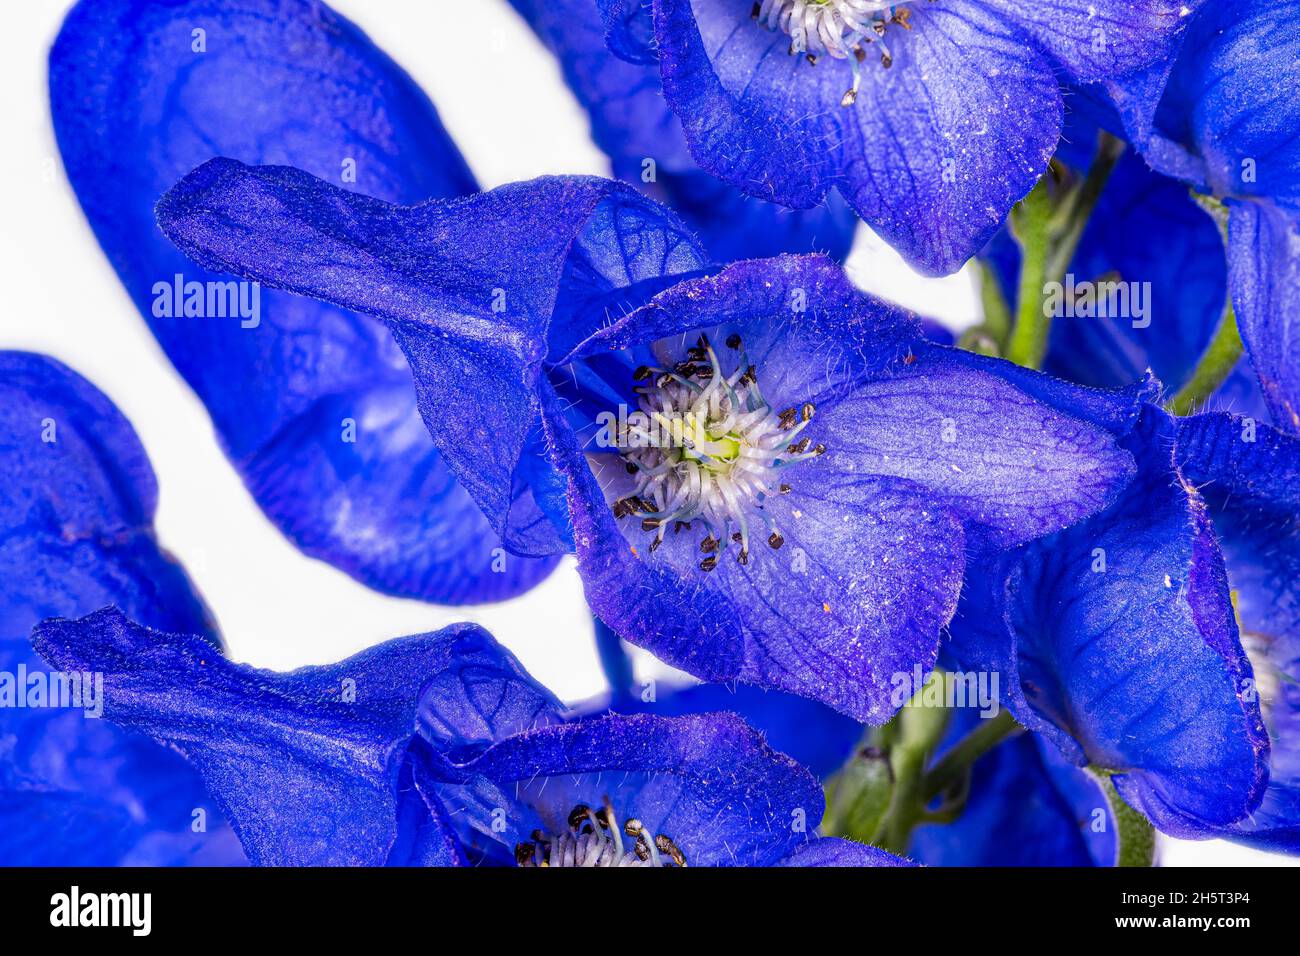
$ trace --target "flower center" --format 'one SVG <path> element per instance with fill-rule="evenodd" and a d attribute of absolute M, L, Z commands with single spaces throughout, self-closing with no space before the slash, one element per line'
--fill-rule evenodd
<path fill-rule="evenodd" d="M 776 413 L 762 396 L 755 367 L 750 363 L 739 334 L 730 336 L 725 344 L 736 357 L 735 369 L 728 375 L 707 337 L 702 335 L 682 360 L 669 369 L 642 365 L 634 374 L 634 380 L 648 384 L 636 387 L 638 410 L 621 423 L 615 440 L 629 473 L 636 476 L 635 492 L 613 504 L 615 518 L 639 518 L 643 530 L 654 534 L 649 551 L 658 550 L 670 525 L 676 533 L 690 530 L 698 520 L 705 528 L 700 569 L 711 572 L 731 541 L 739 545 L 738 562 L 748 564 L 754 517 L 759 520 L 770 548 L 779 549 L 785 540 L 763 507 L 768 495 L 788 493 L 791 487 L 779 481 L 785 469 L 825 453 L 826 447 L 799 436 L 816 412 L 811 402 Z"/>
<path fill-rule="evenodd" d="M 555 835 L 534 831 L 531 841 L 518 843 L 515 850 L 517 866 L 525 867 L 686 867 L 687 863 L 684 854 L 669 837 L 659 833 L 652 840 L 639 819 L 629 819 L 620 827 L 610 800 L 606 797 L 602 808 L 594 811 L 585 804 L 577 804 L 567 816 L 568 830 Z"/>
<path fill-rule="evenodd" d="M 885 0 L 759 0 L 753 4 L 752 18 L 772 30 L 780 30 L 791 38 L 790 54 L 805 54 L 809 64 L 815 66 L 820 55 L 827 54 L 835 59 L 848 60 L 853 69 L 853 84 L 841 99 L 841 106 L 850 106 L 856 101 L 861 82 L 860 65 L 866 58 L 865 45 L 877 44 L 881 52 L 881 64 L 887 68 L 892 65 L 893 57 L 884 40 L 887 27 L 893 24 L 910 31 L 910 10 L 905 6 Z"/>

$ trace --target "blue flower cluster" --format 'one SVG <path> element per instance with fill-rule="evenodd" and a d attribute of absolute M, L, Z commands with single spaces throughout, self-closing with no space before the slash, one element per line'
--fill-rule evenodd
<path fill-rule="evenodd" d="M 363 33 L 317 0 L 80 0 L 50 50 L 50 103 L 62 161 L 92 230 L 164 352 L 207 408 L 230 461 L 267 517 L 299 548 L 382 592 L 450 605 L 502 600 L 525 592 L 574 554 L 611 685 L 604 699 L 563 705 L 483 629 L 467 624 L 387 642 L 333 665 L 274 674 L 230 661 L 201 595 L 152 530 L 158 488 L 132 426 L 94 386 L 50 357 L 0 351 L 0 863 L 609 866 L 1107 865 L 1150 853 L 1151 831 L 1300 853 L 1300 11 L 1278 0 L 510 0 L 559 64 L 615 177 L 552 176 L 481 191 L 427 98 Z M 948 274 L 973 261 L 983 279 L 985 321 L 959 338 L 856 287 L 840 265 L 862 221 L 923 273 Z M 702 683 L 637 695 L 622 642 L 638 645 Z"/>

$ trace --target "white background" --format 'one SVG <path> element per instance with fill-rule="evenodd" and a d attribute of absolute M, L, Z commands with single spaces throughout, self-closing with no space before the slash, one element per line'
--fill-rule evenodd
<path fill-rule="evenodd" d="M 376 594 L 329 566 L 301 555 L 263 517 L 219 450 L 204 409 L 169 364 L 103 257 L 63 175 L 52 133 L 46 87 L 46 54 L 69 3 L 42 0 L 6 4 L 4 30 L 0 32 L 0 100 L 7 138 L 0 152 L 0 346 L 50 353 L 90 379 L 120 407 L 140 434 L 158 477 L 161 495 L 157 526 L 162 543 L 185 565 L 220 622 L 232 658 L 275 670 L 338 660 L 378 641 L 466 619 L 481 623 L 514 651 L 531 673 L 567 701 L 592 696 L 604 687 L 590 638 L 590 622 L 571 558 L 540 587 L 508 603 L 478 607 L 446 608 Z M 589 139 L 585 117 L 563 84 L 555 62 L 503 0 L 331 0 L 331 6 L 357 23 L 425 88 L 484 188 L 553 173 L 608 174 L 606 161 Z M 858 284 L 960 328 L 978 317 L 978 302 L 968 273 L 941 280 L 920 279 L 863 227 L 848 266 Z M 1226 844 L 1165 841 L 1161 857 L 1166 864 L 1291 862 Z M 660 667 L 641 654 L 638 668 Z"/>

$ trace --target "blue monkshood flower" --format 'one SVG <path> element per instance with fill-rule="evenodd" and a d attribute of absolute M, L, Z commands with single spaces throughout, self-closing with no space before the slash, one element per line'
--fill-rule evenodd
<path fill-rule="evenodd" d="M 207 266 L 371 313 L 389 322 L 413 369 L 430 432 L 490 515 L 510 520 L 504 490 L 513 476 L 527 471 L 545 508 L 571 535 L 591 610 L 620 635 L 706 681 L 739 680 L 813 697 L 862 720 L 882 721 L 896 709 L 890 676 L 933 664 L 940 631 L 955 609 L 968 541 L 1010 547 L 1069 526 L 1109 504 L 1135 471 L 1104 422 L 1132 422 L 1149 382 L 1115 394 L 1078 388 L 1031 371 L 925 342 L 911 317 L 858 292 L 834 263 L 817 256 L 748 261 L 702 277 L 698 253 L 664 225 L 664 214 L 625 199 L 614 218 L 572 213 L 579 197 L 627 195 L 599 181 L 556 179 L 498 189 L 470 200 L 400 207 L 357 196 L 290 169 L 212 160 L 177 185 L 158 206 L 163 231 Z M 531 461 L 524 446 L 540 425 L 544 458 Z M 515 304 L 493 312 L 493 288 Z"/>
<path fill-rule="evenodd" d="M 876 0 L 651 0 L 652 36 L 665 98 L 682 123 L 688 149 L 700 166 L 751 195 L 795 208 L 815 207 L 834 187 L 866 222 L 917 267 L 931 273 L 951 273 L 978 251 L 1046 169 L 1061 131 L 1061 78 L 1083 83 L 1138 71 L 1168 54 L 1181 29 L 1186 8 L 1180 0 L 933 0 L 903 4 Z M 630 0 L 601 0 L 618 52 L 651 52 Z"/>
<path fill-rule="evenodd" d="M 647 715 L 567 721 L 558 702 L 482 629 L 467 624 L 384 643 L 338 664 L 275 674 L 227 662 L 198 637 L 152 632 L 107 609 L 78 621 L 46 621 L 33 637 L 37 650 L 57 667 L 93 669 L 105 673 L 106 716 L 174 747 L 197 767 L 256 864 L 611 866 L 648 865 L 899 865 L 906 861 L 864 845 L 814 837 L 824 799 L 815 778 L 731 714 L 663 718 Z"/>
<path fill-rule="evenodd" d="M 1025 734 L 1004 742 L 974 764 L 960 816 L 950 822 L 921 825 L 913 834 L 907 854 L 921 864 L 943 866 L 1106 866 L 1115 860 L 1114 824 L 1101 792 L 1085 773 L 1067 763 L 1039 738 Z M 861 724 L 812 700 L 742 685 L 712 684 L 678 685 L 662 680 L 637 684 L 620 641 L 597 620 L 597 639 L 611 692 L 574 708 L 581 713 L 649 713 L 665 716 L 727 711 L 738 714 L 776 749 L 792 757 L 824 782 L 860 751 L 864 736 Z M 932 764 L 945 756 L 949 747 L 977 725 L 982 711 L 974 707 L 956 707 L 943 746 L 932 755 Z"/>
<path fill-rule="evenodd" d="M 0 865 L 237 863 L 244 859 L 239 846 L 193 770 L 173 752 L 96 717 L 105 701 L 93 674 L 65 674 L 62 685 L 32 651 L 28 636 L 39 621 L 50 616 L 79 616 L 111 603 L 155 627 L 188 630 L 213 658 L 222 653 L 212 620 L 185 573 L 158 545 L 152 526 L 157 497 L 154 475 L 139 440 L 119 411 L 89 383 L 53 359 L 29 353 L 0 351 L 0 527 L 5 528 L 0 547 Z"/>
<path fill-rule="evenodd" d="M 806 210 L 794 210 L 747 196 L 706 172 L 692 159 L 679 122 L 664 100 L 657 63 L 627 62 L 609 50 L 597 0 L 511 0 L 513 6 L 559 60 L 566 82 L 589 115 L 594 141 L 609 155 L 615 177 L 636 185 L 643 192 L 670 205 L 698 234 L 714 261 L 725 262 L 788 253 L 823 252 L 841 261 L 848 254 L 858 219 L 838 194 L 828 194 L 825 204 Z"/>
<path fill-rule="evenodd" d="M 448 603 L 494 600 L 518 594 L 542 579 L 554 565 L 552 560 L 504 559 L 501 543 L 440 456 L 421 424 L 408 367 L 384 328 L 345 310 L 265 289 L 232 285 L 188 261 L 157 231 L 152 208 L 164 190 L 197 164 L 219 154 L 254 162 L 288 162 L 394 202 L 472 194 L 477 186 L 428 100 L 407 75 L 350 23 L 314 0 L 202 0 L 149 4 L 126 0 L 82 0 L 69 15 L 50 54 L 50 93 L 55 132 L 71 184 L 104 251 L 170 360 L 207 407 L 223 447 L 263 512 L 302 550 L 385 592 Z"/>
<path fill-rule="evenodd" d="M 1124 443 L 1140 463 L 1138 474 L 1115 505 L 1075 527 L 973 565 L 948 650 L 966 669 L 999 672 L 1004 704 L 1022 725 L 1047 737 L 1071 763 L 1109 772 L 1120 795 L 1166 833 L 1195 839 L 1239 822 L 1258 807 L 1268 779 L 1269 746 L 1251 669 L 1235 623 L 1224 560 L 1203 498 L 1174 462 L 1178 423 L 1151 405 Z"/>
<path fill-rule="evenodd" d="M 1183 475 L 1202 493 L 1222 543 L 1245 648 L 1254 665 L 1255 687 L 1272 740 L 1269 786 L 1259 807 L 1246 819 L 1216 834 L 1266 849 L 1300 852 L 1300 440 L 1244 418 L 1219 414 L 1191 417 L 1180 422 L 1176 452 Z"/>
<path fill-rule="evenodd" d="M 1223 200 L 1228 208 L 1229 283 L 1239 327 L 1276 425 L 1294 433 L 1300 429 L 1300 297 L 1300 152 L 1295 132 L 1300 120 L 1300 8 L 1286 0 L 1229 0 L 1200 4 L 1174 54 L 1136 76 L 1104 85 L 1103 119 L 1130 139 L 1156 171 L 1189 183 L 1200 192 Z M 1096 88 L 1085 91 L 1085 103 L 1095 98 Z"/>

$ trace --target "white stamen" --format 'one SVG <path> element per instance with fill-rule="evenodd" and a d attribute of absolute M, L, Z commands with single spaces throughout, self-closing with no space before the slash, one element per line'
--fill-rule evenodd
<path fill-rule="evenodd" d="M 517 865 L 527 868 L 586 868 L 687 866 L 684 854 L 671 839 L 661 834 L 652 838 L 639 821 L 632 819 L 621 827 L 610 800 L 605 797 L 603 814 L 594 812 L 587 806 L 580 804 L 574 807 L 567 819 L 567 830 L 553 835 L 535 831 L 532 841 L 518 844 L 515 851 Z M 630 844 L 624 844 L 623 833 L 632 838 Z"/>
<path fill-rule="evenodd" d="M 758 513 L 773 548 L 780 547 L 781 536 L 763 509 L 766 497 L 789 489 L 777 483 L 783 470 L 824 453 L 822 444 L 810 449 L 809 439 L 796 440 L 816 411 L 811 404 L 777 413 L 762 396 L 754 369 L 741 349 L 740 336 L 731 336 L 727 346 L 739 352 L 737 367 L 728 376 L 706 336 L 671 370 L 646 367 L 638 371 L 637 380 L 652 379 L 653 385 L 637 388 L 639 409 L 650 427 L 630 426 L 617 438 L 621 456 L 635 476 L 635 492 L 615 503 L 615 517 L 637 519 L 645 531 L 655 533 L 649 550 L 657 550 L 670 526 L 702 522 L 707 533 L 701 544 L 701 569 L 710 572 L 733 540 L 740 544 L 739 562 L 748 563 L 751 544 L 751 513 Z"/>

